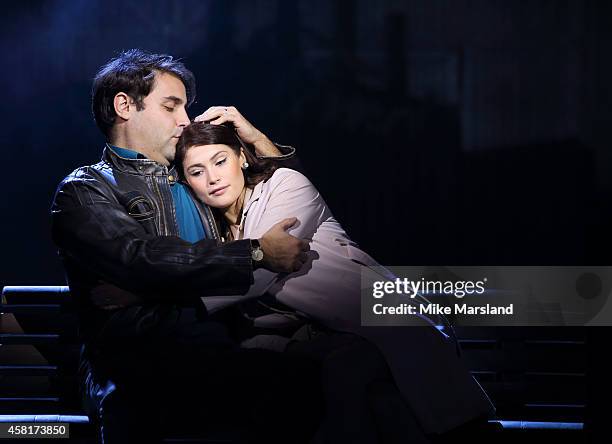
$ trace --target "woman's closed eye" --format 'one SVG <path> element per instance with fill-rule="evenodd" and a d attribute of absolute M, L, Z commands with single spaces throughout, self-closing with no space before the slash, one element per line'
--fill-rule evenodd
<path fill-rule="evenodd" d="M 218 160 L 215 164 L 215 166 L 219 166 L 224 164 L 226 162 L 227 158 L 225 158 Z"/>
<path fill-rule="evenodd" d="M 205 172 L 202 170 L 191 170 L 190 172 L 189 170 L 189 175 L 195 177 L 200 176 Z"/>

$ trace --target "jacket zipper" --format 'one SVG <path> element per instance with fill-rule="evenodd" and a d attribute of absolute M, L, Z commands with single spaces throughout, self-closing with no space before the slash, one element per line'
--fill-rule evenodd
<path fill-rule="evenodd" d="M 166 214 L 166 209 L 165 209 L 163 196 L 156 179 L 156 176 L 152 175 L 151 178 L 154 188 L 156 192 L 159 197 L 159 202 L 161 207 L 160 216 L 160 223 L 163 233 L 159 233 L 165 235 L 169 235 L 167 227 Z"/>

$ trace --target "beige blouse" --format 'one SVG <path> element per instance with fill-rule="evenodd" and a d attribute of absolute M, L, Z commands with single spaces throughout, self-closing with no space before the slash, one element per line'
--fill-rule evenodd
<path fill-rule="evenodd" d="M 461 363 L 452 340 L 436 328 L 436 321 L 421 316 L 421 327 L 386 326 L 380 327 L 361 327 L 361 287 L 371 281 L 394 277 L 354 243 L 333 216 L 321 195 L 307 178 L 295 170 L 280 167 L 267 182 L 258 183 L 245 201 L 240 228 L 243 238 L 259 238 L 276 223 L 288 217 L 297 217 L 298 223 L 288 230 L 289 234 L 310 241 L 309 259 L 299 271 L 284 276 L 262 269 L 254 271 L 254 283 L 245 296 L 226 296 L 202 298 L 209 310 L 214 311 L 244 298 L 257 297 L 267 292 L 276 296 L 279 301 L 333 329 L 355 333 L 376 344 L 384 355 L 402 394 L 411 407 L 424 430 L 429 433 L 441 433 L 474 418 L 492 413 L 493 407 L 485 393 Z"/>

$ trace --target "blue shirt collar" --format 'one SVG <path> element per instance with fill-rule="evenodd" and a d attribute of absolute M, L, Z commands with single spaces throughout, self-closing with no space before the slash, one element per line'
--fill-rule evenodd
<path fill-rule="evenodd" d="M 136 151 L 125 148 L 118 147 L 113 145 L 109 143 L 108 146 L 111 150 L 115 152 L 118 156 L 129 159 L 147 159 L 147 157 L 140 153 Z"/>

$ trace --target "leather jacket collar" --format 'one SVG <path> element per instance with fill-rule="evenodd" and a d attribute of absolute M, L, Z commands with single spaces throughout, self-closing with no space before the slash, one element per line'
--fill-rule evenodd
<path fill-rule="evenodd" d="M 102 157 L 102 161 L 112 166 L 112 168 L 124 173 L 141 175 L 166 176 L 170 175 L 176 177 L 175 166 L 168 167 L 161 165 L 155 161 L 150 159 L 134 159 L 122 157 L 113 150 L 108 143 L 107 143 L 103 151 Z"/>

